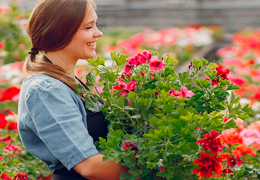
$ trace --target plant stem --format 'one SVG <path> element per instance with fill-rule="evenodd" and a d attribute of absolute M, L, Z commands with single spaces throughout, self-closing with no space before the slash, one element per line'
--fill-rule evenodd
<path fill-rule="evenodd" d="M 135 124 L 135 123 L 127 111 L 125 111 L 125 109 L 115 104 L 111 104 L 111 106 L 113 106 L 123 111 L 130 119 L 133 124 Z"/>

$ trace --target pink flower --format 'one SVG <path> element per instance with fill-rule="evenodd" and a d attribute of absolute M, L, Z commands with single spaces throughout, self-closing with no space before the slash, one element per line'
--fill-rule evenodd
<path fill-rule="evenodd" d="M 228 118 L 224 118 L 223 123 L 226 123 L 229 119 Z"/>
<path fill-rule="evenodd" d="M 152 53 L 146 50 L 145 49 L 142 53 L 148 62 L 150 62 L 150 61 L 152 57 Z"/>
<path fill-rule="evenodd" d="M 136 88 L 137 84 L 136 80 L 133 79 L 130 83 L 127 84 L 126 90 L 131 91 L 132 91 Z"/>
<path fill-rule="evenodd" d="M 155 77 L 153 71 L 151 74 L 151 79 L 155 79 L 153 78 Z"/>
<path fill-rule="evenodd" d="M 129 105 L 133 105 L 132 104 L 129 100 L 128 103 Z"/>
<path fill-rule="evenodd" d="M 243 139 L 243 143 L 247 146 L 252 144 L 253 143 L 260 144 L 260 132 L 256 129 L 244 129 L 240 134 L 240 135 Z"/>
<path fill-rule="evenodd" d="M 0 161 L 4 160 L 3 159 L 3 157 L 0 157 Z"/>
<path fill-rule="evenodd" d="M 147 60 L 146 59 L 143 54 L 140 53 L 135 56 L 135 57 L 138 62 L 138 66 L 139 65 L 146 63 Z"/>
<path fill-rule="evenodd" d="M 159 71 L 157 70 L 162 70 L 165 64 L 161 61 L 157 59 L 159 58 L 156 56 L 152 56 L 151 61 L 149 66 L 149 70 L 151 70 L 155 72 Z"/>
<path fill-rule="evenodd" d="M 130 73 L 131 69 L 132 71 L 132 66 L 129 62 L 125 65 L 124 70 L 125 75 L 126 74 Z"/>
<path fill-rule="evenodd" d="M 1 42 L 0 45 L 0 49 L 4 49 L 4 46 Z"/>
<path fill-rule="evenodd" d="M 120 91 L 121 90 L 127 89 L 125 88 L 128 86 L 125 86 L 127 85 L 121 82 L 119 82 L 119 85 L 113 86 L 112 89 Z"/>
<path fill-rule="evenodd" d="M 194 96 L 194 93 L 193 92 L 188 90 L 184 85 L 181 89 L 181 97 L 190 97 Z"/>
<path fill-rule="evenodd" d="M 140 73 L 143 77 L 146 72 L 147 71 L 145 71 L 140 71 Z"/>
<path fill-rule="evenodd" d="M 18 146 L 15 146 L 11 144 L 7 145 L 4 149 L 5 151 L 12 152 L 13 151 L 18 152 L 19 148 Z"/>
<path fill-rule="evenodd" d="M 18 47 L 20 49 L 22 49 L 26 46 L 23 44 L 19 44 Z"/>
<path fill-rule="evenodd" d="M 138 65 L 139 65 L 138 59 L 135 57 L 129 57 L 126 59 L 127 63 L 129 63 L 132 67 Z"/>
<path fill-rule="evenodd" d="M 125 96 L 129 93 L 125 90 L 124 89 L 121 93 L 121 96 L 122 94 L 125 99 Z"/>

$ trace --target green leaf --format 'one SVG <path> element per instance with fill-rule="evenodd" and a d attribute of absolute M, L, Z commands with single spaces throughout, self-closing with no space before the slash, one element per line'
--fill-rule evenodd
<path fill-rule="evenodd" d="M 159 119 L 155 117 L 154 117 L 152 118 L 151 118 L 149 122 L 150 122 L 150 126 L 154 129 L 158 129 L 158 124 L 157 123 Z"/>
<path fill-rule="evenodd" d="M 213 80 L 217 74 L 217 72 L 215 71 L 210 71 L 208 70 L 204 72 L 208 75 L 208 76 L 210 80 Z"/>
<path fill-rule="evenodd" d="M 173 57 L 169 55 L 167 55 L 163 60 L 163 62 L 168 63 L 178 63 L 178 61 Z"/>
<path fill-rule="evenodd" d="M 198 71 L 199 69 L 202 65 L 202 61 L 199 59 L 193 59 L 192 62 L 194 66 L 195 66 Z"/>
<path fill-rule="evenodd" d="M 208 69 L 213 69 L 218 68 L 218 65 L 215 63 L 210 63 L 210 66 L 209 64 Z"/>
<path fill-rule="evenodd" d="M 136 102 L 137 108 L 141 111 L 145 111 L 149 109 L 151 105 L 152 101 L 152 99 L 149 99 L 141 97 L 142 98 L 138 98 L 137 100 L 137 104 Z"/>
<path fill-rule="evenodd" d="M 141 118 L 141 115 L 139 114 L 137 115 L 131 116 L 131 118 L 136 119 Z"/>
<path fill-rule="evenodd" d="M 107 138 L 114 138 L 112 137 L 121 138 L 123 135 L 123 131 L 121 130 L 110 130 L 107 136 L 109 137 Z"/>
<path fill-rule="evenodd" d="M 93 72 L 89 72 L 86 76 L 86 81 L 87 79 L 86 86 L 94 86 L 95 84 L 96 73 L 94 70 Z"/>
<path fill-rule="evenodd" d="M 136 99 L 136 93 L 132 91 L 131 90 L 128 94 L 128 96 L 127 96 L 129 101 L 132 103 L 134 103 Z"/>
<path fill-rule="evenodd" d="M 192 81 L 193 80 L 189 78 L 189 76 L 188 72 L 183 72 L 185 73 L 180 73 L 178 74 L 180 81 L 181 85 L 183 86 L 187 83 L 191 83 Z"/>
<path fill-rule="evenodd" d="M 117 66 L 120 66 L 126 63 L 126 60 L 129 56 L 125 54 L 115 51 L 113 51 L 112 53 L 111 51 L 111 56 L 112 60 L 116 62 Z"/>
<path fill-rule="evenodd" d="M 98 55 L 97 59 L 92 58 L 90 59 L 85 60 L 92 66 L 97 67 L 100 65 L 104 65 L 105 60 L 99 56 Z"/>

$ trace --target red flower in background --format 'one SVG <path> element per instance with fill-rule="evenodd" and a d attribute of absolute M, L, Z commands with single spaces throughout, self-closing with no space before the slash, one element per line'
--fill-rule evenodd
<path fill-rule="evenodd" d="M 231 129 L 223 132 L 222 133 L 219 137 L 221 142 L 227 144 L 229 146 L 236 144 L 243 144 L 243 139 L 235 129 Z"/>
<path fill-rule="evenodd" d="M 2 96 L 1 98 L 0 96 L 0 102 L 2 102 L 8 100 L 15 101 L 17 100 L 17 96 L 19 96 L 20 90 L 20 88 L 13 86 L 14 87 L 9 87 L 9 88 L 5 90 Z"/>
<path fill-rule="evenodd" d="M 228 79 L 227 76 L 230 72 L 230 70 L 228 69 L 223 69 L 223 66 L 219 65 L 218 66 L 220 67 L 216 68 L 217 72 L 217 76 L 220 76 L 224 81 L 224 79 Z"/>
<path fill-rule="evenodd" d="M 112 89 L 120 91 L 121 90 L 125 90 L 127 86 L 127 85 L 121 82 L 119 82 L 119 85 L 113 86 Z"/>
<path fill-rule="evenodd" d="M 28 174 L 17 173 L 19 174 L 15 175 L 14 180 L 27 180 L 27 178 Z"/>
<path fill-rule="evenodd" d="M 163 166 L 161 166 L 160 169 L 161 172 L 165 172 L 165 167 Z"/>
<path fill-rule="evenodd" d="M 0 143 L 3 142 L 9 144 L 10 142 L 11 136 L 9 134 L 8 136 L 4 138 L 0 137 Z"/>
<path fill-rule="evenodd" d="M 254 153 L 252 148 L 242 145 L 238 145 L 240 146 L 237 146 L 235 150 L 232 151 L 232 154 L 235 156 L 240 155 L 244 155 L 248 154 L 254 156 L 256 156 L 256 153 Z"/>
<path fill-rule="evenodd" d="M 222 159 L 221 158 L 221 157 L 212 156 L 212 155 L 201 152 L 200 157 L 200 158 L 195 160 L 194 163 L 201 167 L 199 168 L 193 169 L 192 172 L 200 177 L 212 177 L 213 172 L 215 172 L 217 175 L 218 177 L 221 173 L 222 174 L 221 168 L 221 164 L 220 163 Z"/>
<path fill-rule="evenodd" d="M 226 161 L 221 161 L 223 162 L 227 162 L 227 166 L 234 167 L 237 163 L 237 165 L 241 165 L 242 163 L 242 161 L 238 155 L 236 156 L 231 156 L 228 154 L 222 154 L 219 156 L 223 159 L 222 160 L 226 159 Z"/>
<path fill-rule="evenodd" d="M 2 113 L 0 113 L 0 129 L 4 129 L 5 127 L 8 123 L 8 121 L 6 119 L 6 115 Z"/>
<path fill-rule="evenodd" d="M 132 91 L 136 88 L 137 84 L 136 80 L 132 79 L 134 80 L 131 80 L 131 82 L 127 84 L 126 90 L 131 91 Z"/>
<path fill-rule="evenodd" d="M 5 48 L 4 47 L 4 46 L 1 42 L 0 44 L 0 50 Z"/>
<path fill-rule="evenodd" d="M 0 161 L 1 161 L 5 158 L 2 157 L 0 157 Z"/>
<path fill-rule="evenodd" d="M 13 151 L 18 152 L 19 148 L 20 147 L 10 144 L 8 144 L 4 149 L 5 151 L 12 152 Z"/>
<path fill-rule="evenodd" d="M 207 151 L 210 150 L 210 153 L 216 155 L 217 153 L 222 151 L 223 147 L 221 143 L 220 138 L 217 136 L 219 136 L 219 132 L 214 131 L 216 130 L 211 130 L 211 134 L 205 134 L 203 137 L 206 139 L 201 139 L 197 141 L 197 144 L 201 144 L 202 148 L 203 149 Z"/>
<path fill-rule="evenodd" d="M 12 180 L 12 178 L 11 178 L 6 174 L 2 173 L 1 175 L 1 179 L 4 180 Z"/>

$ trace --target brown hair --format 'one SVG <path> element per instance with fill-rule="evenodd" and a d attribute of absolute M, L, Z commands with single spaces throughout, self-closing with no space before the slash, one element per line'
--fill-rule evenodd
<path fill-rule="evenodd" d="M 28 23 L 27 32 L 31 39 L 32 48 L 42 52 L 55 51 L 62 49 L 68 45 L 77 31 L 84 19 L 86 13 L 86 9 L 89 4 L 93 6 L 95 10 L 96 6 L 93 0 L 39 0 L 36 5 L 30 16 Z M 36 56 L 34 53 L 27 55 L 25 62 L 23 66 L 23 70 L 29 74 L 46 74 L 51 76 L 63 82 L 67 85 L 76 93 L 76 85 L 75 78 L 68 75 L 65 70 L 61 67 L 57 65 L 42 61 L 37 61 Z"/>

